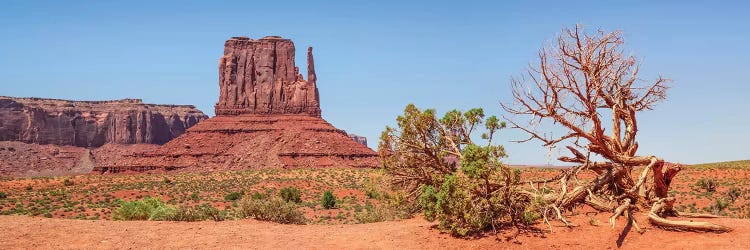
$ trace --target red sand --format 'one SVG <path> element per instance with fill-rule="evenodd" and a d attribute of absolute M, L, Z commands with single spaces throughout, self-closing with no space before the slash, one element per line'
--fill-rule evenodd
<path fill-rule="evenodd" d="M 212 222 L 94 221 L 55 219 L 21 216 L 0 216 L 0 249 L 33 248 L 91 249 L 134 248 L 172 249 L 177 248 L 219 248 L 286 249 L 291 247 L 310 249 L 482 249 L 584 249 L 618 249 L 618 239 L 623 228 L 623 220 L 618 221 L 617 229 L 612 229 L 607 223 L 597 227 L 589 225 L 585 214 L 572 217 L 574 223 L 581 225 L 572 229 L 556 226 L 553 232 L 541 236 L 523 232 L 518 238 L 519 244 L 500 236 L 488 236 L 477 239 L 456 239 L 433 228 L 434 224 L 420 218 L 368 224 L 344 225 L 285 225 L 251 220 Z M 642 226 L 648 230 L 643 234 L 632 231 L 622 240 L 621 249 L 742 249 L 750 246 L 750 220 L 726 219 L 713 219 L 712 222 L 733 226 L 735 231 L 725 234 L 670 232 L 652 228 L 642 219 Z M 600 214 L 596 218 L 606 223 L 606 214 Z"/>

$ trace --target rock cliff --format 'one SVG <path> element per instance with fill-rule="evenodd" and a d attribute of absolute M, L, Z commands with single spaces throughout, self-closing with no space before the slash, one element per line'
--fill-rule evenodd
<path fill-rule="evenodd" d="M 208 117 L 195 107 L 187 105 L 162 105 L 144 104 L 140 99 L 127 99 L 111 101 L 75 101 L 52 99 L 0 97 L 0 141 L 19 141 L 29 143 L 63 145 L 68 145 L 82 147 L 98 147 L 107 143 L 130 144 L 146 143 L 151 144 L 163 144 L 184 133 L 187 129 Z"/>
<path fill-rule="evenodd" d="M 185 134 L 154 150 L 135 151 L 111 160 L 97 157 L 98 162 L 104 162 L 93 169 L 95 173 L 116 173 L 133 171 L 212 170 L 233 170 L 254 168 L 335 167 L 379 167 L 379 162 L 376 153 L 371 149 L 353 140 L 343 131 L 322 119 L 311 47 L 307 50 L 308 62 L 308 79 L 304 80 L 294 65 L 295 48 L 291 40 L 273 36 L 255 40 L 244 37 L 235 37 L 226 41 L 224 54 L 219 60 L 219 81 L 220 97 L 215 107 L 217 115 L 187 130 Z"/>
<path fill-rule="evenodd" d="M 291 40 L 275 36 L 269 36 L 256 40 L 245 37 L 234 37 L 226 41 L 224 47 L 224 54 L 219 61 L 219 76 L 220 96 L 215 108 L 215 115 L 261 114 L 306 114 L 311 116 L 320 117 L 321 112 L 312 52 L 311 46 L 307 51 L 308 73 L 308 79 L 304 80 L 295 64 L 295 46 Z"/>

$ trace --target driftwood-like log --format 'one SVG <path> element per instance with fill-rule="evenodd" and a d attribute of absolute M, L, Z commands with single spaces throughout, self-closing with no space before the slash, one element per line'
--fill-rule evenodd
<path fill-rule="evenodd" d="M 661 199 L 654 204 L 651 209 L 648 216 L 650 223 L 655 226 L 666 230 L 677 231 L 709 232 L 720 233 L 729 232 L 733 230 L 732 228 L 707 222 L 679 221 L 667 219 L 661 216 L 667 206 L 667 199 Z"/>

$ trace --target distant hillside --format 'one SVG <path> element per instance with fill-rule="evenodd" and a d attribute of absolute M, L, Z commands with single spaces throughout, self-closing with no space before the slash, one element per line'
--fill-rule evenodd
<path fill-rule="evenodd" d="M 744 168 L 750 168 L 750 160 L 740 160 L 738 161 L 717 162 L 715 163 L 706 163 L 700 164 L 690 165 L 691 167 L 700 168 L 729 168 L 733 169 Z"/>

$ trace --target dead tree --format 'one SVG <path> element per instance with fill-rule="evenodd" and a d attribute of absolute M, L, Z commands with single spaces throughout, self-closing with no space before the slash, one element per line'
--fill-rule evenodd
<path fill-rule="evenodd" d="M 587 204 L 598 210 L 612 212 L 611 223 L 619 216 L 625 216 L 641 232 L 633 216 L 634 211 L 649 211 L 649 220 L 652 225 L 669 230 L 727 232 L 732 228 L 712 224 L 670 220 L 665 217 L 679 215 L 672 207 L 674 199 L 667 196 L 670 182 L 680 170 L 680 166 L 665 166 L 664 161 L 658 157 L 637 155 L 638 145 L 636 138 L 638 130 L 637 113 L 650 110 L 659 102 L 666 99 L 667 84 L 671 80 L 660 77 L 648 83 L 638 78 L 639 66 L 635 57 L 624 54 L 622 33 L 618 31 L 608 33 L 600 31 L 588 35 L 580 25 L 572 29 L 564 29 L 555 42 L 539 51 L 539 64 L 530 67 L 522 77 L 512 79 L 514 102 L 501 104 L 504 110 L 518 118 L 523 117 L 528 119 L 528 123 L 522 124 L 506 117 L 512 127 L 525 131 L 530 137 L 519 142 L 539 140 L 546 146 L 565 145 L 572 155 L 560 157 L 560 161 L 580 164 L 550 180 L 538 181 L 546 183 L 559 182 L 561 190 L 553 195 L 543 195 L 549 203 L 551 214 L 567 223 L 559 210 L 572 210 L 576 205 Z M 579 171 L 593 171 L 597 176 L 591 181 L 573 183 Z M 538 126 L 552 123 L 552 128 L 561 129 L 565 133 L 553 137 L 551 131 L 539 131 Z M 591 154 L 601 156 L 605 161 L 594 162 L 590 160 Z M 638 173 L 634 173 L 634 168 L 644 168 Z"/>

